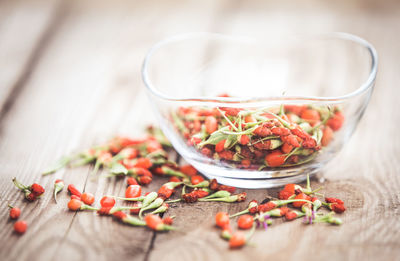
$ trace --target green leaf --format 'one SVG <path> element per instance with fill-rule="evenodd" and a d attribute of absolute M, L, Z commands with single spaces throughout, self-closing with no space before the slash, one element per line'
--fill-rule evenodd
<path fill-rule="evenodd" d="M 307 122 L 301 122 L 303 123 L 299 124 L 300 128 L 304 130 L 305 132 L 309 133 L 313 130 L 312 129 L 311 125 Z"/>
<path fill-rule="evenodd" d="M 110 172 L 114 175 L 127 175 L 128 173 L 128 171 L 122 164 L 118 163 L 114 163 L 111 167 Z"/>
<path fill-rule="evenodd" d="M 273 139 L 269 142 L 271 142 L 270 145 L 270 150 L 273 150 L 279 147 L 283 144 L 281 140 L 277 139 Z"/>
<path fill-rule="evenodd" d="M 227 139 L 228 137 L 228 135 L 222 132 L 224 130 L 228 128 L 228 126 L 223 128 L 215 132 L 213 132 L 207 140 L 200 143 L 199 146 L 201 147 L 205 145 L 210 144 L 215 145 L 222 140 Z"/>
<path fill-rule="evenodd" d="M 228 135 L 228 136 L 224 145 L 224 146 L 225 149 L 229 149 L 233 147 L 237 142 L 237 136 L 235 135 Z"/>
<path fill-rule="evenodd" d="M 172 118 L 175 123 L 176 127 L 182 132 L 186 132 L 188 131 L 183 122 L 175 112 L 171 112 L 171 114 Z"/>
<path fill-rule="evenodd" d="M 221 132 L 222 132 L 229 135 L 245 135 L 252 134 L 255 129 L 257 129 L 258 126 L 254 126 L 254 127 L 248 129 L 244 131 L 236 132 L 234 132 L 226 130 L 221 130 Z"/>
<path fill-rule="evenodd" d="M 56 162 L 50 167 L 42 173 L 43 176 L 46 175 L 52 174 L 61 169 L 65 167 L 72 159 L 72 157 L 70 157 L 64 156 Z"/>

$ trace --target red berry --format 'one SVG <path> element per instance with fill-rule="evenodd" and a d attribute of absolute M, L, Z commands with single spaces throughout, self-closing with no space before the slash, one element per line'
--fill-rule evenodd
<path fill-rule="evenodd" d="M 281 148 L 282 152 L 286 154 L 289 154 L 294 148 L 293 146 L 288 143 L 284 143 Z"/>
<path fill-rule="evenodd" d="M 344 117 L 342 113 L 340 112 L 336 112 L 334 116 L 330 118 L 327 122 L 327 125 L 334 131 L 335 131 L 339 130 L 342 126 L 344 121 Z"/>
<path fill-rule="evenodd" d="M 191 183 L 194 185 L 196 185 L 205 180 L 204 179 L 203 177 L 199 175 L 194 175 L 196 176 L 192 176 L 191 179 Z"/>
<path fill-rule="evenodd" d="M 324 146 L 328 146 L 331 141 L 332 141 L 333 137 L 333 131 L 329 126 L 325 126 L 324 130 L 323 131 L 323 135 L 321 141 L 321 145 Z"/>
<path fill-rule="evenodd" d="M 169 217 L 166 217 L 162 219 L 162 222 L 167 225 L 172 225 L 173 223 L 173 218 Z"/>
<path fill-rule="evenodd" d="M 248 115 L 244 117 L 246 118 L 244 119 L 246 123 L 256 122 L 256 121 L 252 115 Z"/>
<path fill-rule="evenodd" d="M 160 224 L 163 224 L 162 220 L 158 215 L 154 215 L 150 214 L 145 217 L 145 221 L 148 227 L 153 230 L 157 230 Z"/>
<path fill-rule="evenodd" d="M 110 209 L 111 211 L 112 207 L 102 207 L 96 212 L 100 215 L 109 215 L 110 213 Z"/>
<path fill-rule="evenodd" d="M 71 195 L 75 195 L 79 197 L 79 198 L 81 197 L 81 193 L 73 184 L 69 184 L 68 187 L 68 191 L 69 191 Z"/>
<path fill-rule="evenodd" d="M 45 189 L 40 185 L 36 183 L 35 183 L 31 185 L 31 192 L 37 197 L 41 196 L 45 191 Z"/>
<path fill-rule="evenodd" d="M 81 199 L 81 198 L 75 195 L 71 195 L 70 199 L 82 200 Z"/>
<path fill-rule="evenodd" d="M 139 179 L 139 183 L 142 185 L 146 185 L 152 182 L 152 178 L 148 176 L 140 176 Z"/>
<path fill-rule="evenodd" d="M 272 201 L 269 201 L 269 202 L 262 204 L 261 203 L 258 207 L 258 211 L 262 213 L 262 212 L 266 212 L 271 210 L 277 207 L 277 204 Z"/>
<path fill-rule="evenodd" d="M 88 205 L 92 205 L 94 203 L 95 199 L 94 195 L 90 193 L 86 192 L 82 194 L 81 197 L 81 201 Z"/>
<path fill-rule="evenodd" d="M 146 148 L 149 153 L 162 149 L 162 145 L 157 141 L 155 140 L 151 140 L 147 142 L 147 148 Z"/>
<path fill-rule="evenodd" d="M 306 106 L 302 105 L 284 105 L 284 108 L 285 112 L 291 112 L 299 116 L 302 112 L 302 111 L 306 109 Z"/>
<path fill-rule="evenodd" d="M 18 207 L 12 207 L 10 210 L 9 215 L 11 219 L 18 219 L 20 215 L 21 211 Z"/>
<path fill-rule="evenodd" d="M 150 159 L 148 158 L 138 158 L 134 166 L 134 167 L 148 169 L 152 166 L 152 163 Z"/>
<path fill-rule="evenodd" d="M 114 213 L 113 216 L 120 220 L 122 220 L 127 217 L 127 213 L 126 215 L 125 213 L 121 211 L 118 211 Z"/>
<path fill-rule="evenodd" d="M 245 135 L 242 135 L 240 138 L 240 144 L 245 145 L 247 145 L 250 141 L 250 140 L 249 136 Z"/>
<path fill-rule="evenodd" d="M 209 192 L 201 189 L 198 190 L 192 191 L 196 194 L 197 198 L 201 198 L 205 197 L 209 195 Z"/>
<path fill-rule="evenodd" d="M 287 213 L 286 211 L 285 218 L 289 221 L 293 220 L 297 218 L 297 213 L 292 211 L 288 211 Z"/>
<path fill-rule="evenodd" d="M 128 198 L 135 198 L 140 196 L 142 190 L 140 185 L 131 185 L 126 189 L 125 193 L 125 197 Z"/>
<path fill-rule="evenodd" d="M 329 198 L 327 198 L 329 197 L 325 198 L 325 201 L 329 203 L 334 203 L 343 204 L 345 203 L 341 200 L 336 198 L 331 198 L 333 197 Z"/>
<path fill-rule="evenodd" d="M 297 189 L 297 186 L 299 185 L 293 184 L 286 184 L 283 190 L 289 192 L 290 194 L 294 194 L 296 189 Z"/>
<path fill-rule="evenodd" d="M 27 193 L 29 194 L 25 194 L 26 199 L 29 201 L 35 201 L 36 199 L 36 195 L 33 193 Z"/>
<path fill-rule="evenodd" d="M 136 158 L 138 154 L 138 150 L 133 148 L 128 148 L 130 147 L 122 149 L 119 153 L 122 157 L 124 159 L 132 159 Z"/>
<path fill-rule="evenodd" d="M 223 229 L 227 226 L 229 226 L 230 221 L 229 220 L 229 215 L 227 213 L 223 212 L 218 212 L 215 217 L 216 225 Z"/>
<path fill-rule="evenodd" d="M 195 176 L 197 174 L 197 170 L 191 165 L 187 164 L 188 165 L 184 165 L 180 167 L 180 171 L 187 175 L 188 176 Z"/>
<path fill-rule="evenodd" d="M 171 178 L 170 176 L 169 182 L 181 182 L 181 181 L 178 177 L 174 176 L 172 176 Z"/>
<path fill-rule="evenodd" d="M 236 188 L 231 186 L 223 185 L 219 185 L 217 189 L 220 191 L 221 190 L 227 191 L 231 193 L 234 193 L 236 190 Z"/>
<path fill-rule="evenodd" d="M 135 214 L 135 215 L 139 214 L 140 210 L 140 208 L 142 205 L 142 203 L 140 202 L 133 202 L 135 203 L 131 206 L 133 207 L 137 207 L 137 209 L 131 209 L 130 212 L 131 214 Z"/>
<path fill-rule="evenodd" d="M 108 152 L 104 151 L 101 151 L 98 156 L 97 159 L 101 164 L 105 165 L 111 162 L 112 160 L 112 154 Z"/>
<path fill-rule="evenodd" d="M 201 152 L 204 156 L 211 157 L 213 153 L 209 148 L 205 147 L 201 149 Z"/>
<path fill-rule="evenodd" d="M 285 163 L 285 159 L 286 157 L 281 151 L 277 150 L 268 154 L 265 158 L 265 160 L 266 162 L 269 167 L 276 167 L 280 166 Z"/>
<path fill-rule="evenodd" d="M 114 206 L 116 202 L 114 198 L 106 196 L 104 196 L 100 201 L 101 206 L 104 207 L 112 207 Z"/>
<path fill-rule="evenodd" d="M 230 160 L 232 160 L 234 155 L 234 152 L 229 150 L 225 150 L 219 153 L 218 154 L 221 159 Z"/>
<path fill-rule="evenodd" d="M 286 200 L 293 195 L 293 194 L 288 191 L 284 190 L 283 190 L 279 192 L 278 198 L 282 200 Z"/>
<path fill-rule="evenodd" d="M 80 209 L 83 203 L 79 200 L 75 199 L 71 199 L 68 203 L 68 208 L 73 211 L 76 211 Z"/>
<path fill-rule="evenodd" d="M 25 232 L 27 229 L 27 223 L 24 221 L 17 221 L 16 223 L 15 221 L 14 227 L 14 231 L 20 234 L 26 233 Z"/>
<path fill-rule="evenodd" d="M 229 244 L 230 248 L 239 248 L 245 245 L 246 241 L 246 238 L 244 234 L 239 232 L 237 232 L 233 234 L 229 241 Z"/>
<path fill-rule="evenodd" d="M 320 116 L 318 111 L 311 109 L 305 109 L 307 110 L 303 110 L 301 114 L 301 118 L 307 121 L 312 122 L 318 122 L 320 120 Z"/>
<path fill-rule="evenodd" d="M 159 197 L 160 197 L 165 200 L 166 199 L 168 198 L 173 194 L 174 190 L 175 189 L 171 189 L 168 185 L 163 185 L 158 191 L 158 193 Z"/>
<path fill-rule="evenodd" d="M 239 217 L 237 221 L 239 229 L 250 229 L 253 225 L 253 221 L 254 221 L 252 216 L 247 214 Z"/>
<path fill-rule="evenodd" d="M 312 198 L 304 193 L 301 193 L 297 195 L 296 196 L 294 199 L 312 200 L 310 199 Z M 299 202 L 293 202 L 293 206 L 297 208 L 300 208 L 306 203 L 308 202 L 297 201 Z"/>
<path fill-rule="evenodd" d="M 205 125 L 207 133 L 211 134 L 215 131 L 216 131 L 218 127 L 218 123 L 215 117 L 211 116 L 207 116 L 205 120 Z"/>
<path fill-rule="evenodd" d="M 137 166 L 134 170 L 135 173 L 140 176 L 147 176 L 152 178 L 153 175 L 152 174 L 149 170 L 144 168 L 138 167 Z"/>
<path fill-rule="evenodd" d="M 342 213 L 346 210 L 346 206 L 345 208 L 344 204 L 335 203 L 331 203 L 330 207 L 332 211 L 333 210 L 336 213 Z"/>
<path fill-rule="evenodd" d="M 271 130 L 272 134 L 279 136 L 286 136 L 290 134 L 291 133 L 289 129 L 282 127 L 276 127 L 272 129 Z"/>
<path fill-rule="evenodd" d="M 224 151 L 225 148 L 224 148 L 226 140 L 225 139 L 220 141 L 216 144 L 215 149 L 215 151 L 219 153 L 220 152 Z"/>
<path fill-rule="evenodd" d="M 138 183 L 135 178 L 131 177 L 128 177 L 126 181 L 127 183 L 127 185 L 138 185 Z"/>

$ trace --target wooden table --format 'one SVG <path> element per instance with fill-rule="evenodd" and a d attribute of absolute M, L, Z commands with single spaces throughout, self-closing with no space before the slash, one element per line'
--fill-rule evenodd
<path fill-rule="evenodd" d="M 154 1 L 30 0 L 2 0 L 0 4 L 0 197 L 0 260 L 244 260 L 248 259 L 259 260 L 390 260 L 399 259 L 400 235 L 400 181 L 399 170 L 400 136 L 398 132 L 400 116 L 398 105 L 400 74 L 400 53 L 399 44 L 400 22 L 400 3 L 396 1 L 252 1 L 214 0 L 192 1 Z M 170 210 L 170 215 L 176 215 L 176 225 L 182 232 L 157 234 L 145 229 L 129 227 L 93 213 L 76 213 L 66 210 L 68 198 L 64 192 L 56 205 L 50 194 L 55 178 L 63 178 L 67 184 L 73 183 L 81 190 L 93 192 L 97 198 L 107 194 L 121 195 L 126 187 L 122 181 L 100 179 L 93 181 L 87 178 L 91 168 L 85 167 L 61 171 L 52 176 L 41 177 L 40 172 L 60 156 L 87 148 L 118 134 L 140 135 L 147 123 L 155 122 L 145 95 L 140 73 L 142 60 L 150 45 L 168 36 L 189 31 L 208 31 L 244 34 L 283 31 L 302 31 L 311 32 L 344 31 L 360 35 L 374 44 L 380 56 L 379 75 L 371 102 L 351 141 L 324 171 L 326 191 L 347 201 L 348 211 L 342 215 L 345 224 L 339 227 L 320 225 L 307 226 L 297 222 L 277 223 L 266 232 L 258 231 L 253 238 L 254 245 L 238 251 L 230 251 L 213 224 L 213 216 L 218 211 L 236 212 L 248 204 L 210 204 L 180 205 Z M 41 199 L 29 205 L 10 181 L 15 175 L 24 183 L 41 182 L 49 192 Z M 22 207 L 22 218 L 30 224 L 27 233 L 21 237 L 13 233 L 12 223 L 8 218 L 8 203 Z M 277 190 L 248 190 L 249 197 L 261 200 L 267 195 L 275 195 Z M 165 180 L 157 179 L 145 191 L 156 190 Z"/>

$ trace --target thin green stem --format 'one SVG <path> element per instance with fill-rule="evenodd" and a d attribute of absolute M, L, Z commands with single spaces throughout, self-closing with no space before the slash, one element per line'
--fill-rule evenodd
<path fill-rule="evenodd" d="M 225 114 L 225 112 L 224 112 L 217 107 L 217 109 L 225 119 L 232 127 L 234 130 L 238 131 L 237 127 L 233 124 Z"/>

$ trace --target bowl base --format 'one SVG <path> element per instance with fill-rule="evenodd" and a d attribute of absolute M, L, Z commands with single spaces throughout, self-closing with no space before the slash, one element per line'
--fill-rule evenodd
<path fill-rule="evenodd" d="M 239 188 L 253 189 L 270 188 L 283 186 L 290 183 L 299 183 L 304 181 L 308 178 L 306 175 L 302 174 L 296 176 L 292 176 L 279 178 L 253 179 L 242 179 L 226 177 L 214 176 L 209 174 L 203 173 L 207 178 L 211 179 L 215 178 L 218 183 Z M 310 177 L 319 173 L 317 169 L 313 171 L 309 172 Z M 318 175 L 318 181 L 324 179 Z"/>

